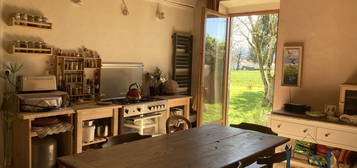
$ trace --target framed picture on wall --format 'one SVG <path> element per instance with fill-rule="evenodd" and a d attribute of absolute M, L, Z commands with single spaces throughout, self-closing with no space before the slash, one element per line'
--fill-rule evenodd
<path fill-rule="evenodd" d="M 298 45 L 294 46 L 284 46 L 283 56 L 283 60 L 282 69 L 283 67 L 282 74 L 282 84 L 283 86 L 300 87 L 301 83 L 301 79 L 302 73 L 301 68 L 302 70 L 302 63 L 303 49 L 303 45 Z"/>

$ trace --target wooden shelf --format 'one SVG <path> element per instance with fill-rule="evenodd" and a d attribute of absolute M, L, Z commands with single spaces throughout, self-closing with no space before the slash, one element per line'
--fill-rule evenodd
<path fill-rule="evenodd" d="M 29 28 L 43 29 L 48 30 L 52 29 L 52 23 L 44 23 L 34 22 L 23 20 L 18 20 L 14 18 L 16 17 L 12 17 L 12 26 L 31 27 Z"/>
<path fill-rule="evenodd" d="M 67 59 L 84 59 L 84 57 L 68 56 L 58 56 L 56 57 Z"/>
<path fill-rule="evenodd" d="M 87 57 L 83 57 L 84 59 L 89 60 L 98 60 L 102 58 L 97 58 Z"/>
<path fill-rule="evenodd" d="M 37 137 L 38 136 L 36 132 L 31 131 L 31 137 Z"/>
<path fill-rule="evenodd" d="M 35 132 L 33 131 L 32 130 L 30 134 L 32 138 L 33 137 L 37 137 L 39 135 Z M 71 131 L 68 131 L 64 132 L 55 133 L 52 135 L 56 134 L 60 134 L 69 132 Z"/>
<path fill-rule="evenodd" d="M 86 146 L 96 144 L 101 143 L 106 141 L 106 138 L 102 138 L 96 137 L 94 141 L 90 142 L 83 142 L 82 146 Z"/>
<path fill-rule="evenodd" d="M 48 112 L 35 113 L 25 112 L 19 112 L 17 115 L 18 118 L 21 119 L 25 120 L 28 119 L 33 119 L 47 117 L 62 115 L 69 114 L 73 114 L 76 112 L 71 108 L 66 108 L 62 109 Z"/>
<path fill-rule="evenodd" d="M 40 48 L 27 48 L 15 47 L 13 44 L 12 49 L 12 53 L 15 54 L 22 54 L 29 55 L 27 54 L 43 55 L 52 55 L 52 48 L 48 48 L 44 49 Z"/>
<path fill-rule="evenodd" d="M 76 72 L 83 72 L 85 70 L 64 70 L 65 73 Z"/>
<path fill-rule="evenodd" d="M 97 58 L 87 57 L 83 57 L 69 56 L 56 56 L 60 58 L 71 59 L 78 59 L 93 60 L 98 60 L 102 58 Z"/>

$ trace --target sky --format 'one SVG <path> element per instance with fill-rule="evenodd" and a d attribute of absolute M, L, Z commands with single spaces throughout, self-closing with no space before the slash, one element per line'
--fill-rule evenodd
<path fill-rule="evenodd" d="M 224 42 L 226 38 L 226 30 L 227 18 L 207 18 L 206 21 L 206 34 L 210 35 L 210 36 L 215 38 L 219 40 L 217 41 Z"/>

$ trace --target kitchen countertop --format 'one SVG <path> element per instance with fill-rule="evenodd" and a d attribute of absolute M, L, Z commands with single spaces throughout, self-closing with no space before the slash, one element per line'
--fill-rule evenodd
<path fill-rule="evenodd" d="M 320 118 L 318 117 L 312 117 L 307 115 L 294 113 L 285 111 L 283 110 L 275 110 L 277 111 L 272 111 L 271 114 L 274 114 L 287 116 L 300 118 L 305 119 L 316 121 L 328 122 L 331 123 L 343 125 L 357 126 L 357 125 L 350 124 L 339 120 L 339 121 L 330 120 L 325 117 Z"/>
<path fill-rule="evenodd" d="M 150 96 L 154 98 L 169 99 L 175 99 L 184 98 L 188 98 L 186 97 L 192 98 L 192 96 L 186 95 L 164 95 L 160 96 Z"/>

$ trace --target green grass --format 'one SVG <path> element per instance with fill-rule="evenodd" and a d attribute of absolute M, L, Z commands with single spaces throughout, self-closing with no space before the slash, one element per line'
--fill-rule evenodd
<path fill-rule="evenodd" d="M 261 102 L 263 98 L 264 92 L 264 87 L 260 77 L 260 72 L 257 70 L 232 70 L 230 76 L 230 94 L 229 99 L 228 124 L 238 124 L 242 122 L 246 122 L 258 124 L 262 125 L 266 125 L 267 118 L 266 114 L 272 110 L 272 107 L 263 106 Z M 204 123 L 211 123 L 209 122 L 220 120 L 222 116 L 221 117 L 222 105 L 220 104 L 205 104 L 204 109 L 205 112 L 203 118 Z"/>
<path fill-rule="evenodd" d="M 247 122 L 254 123 L 262 125 L 266 125 L 266 121 L 267 119 L 266 114 L 273 109 L 266 106 L 262 106 L 261 100 L 262 100 L 264 94 L 264 90 L 262 80 L 261 82 L 260 74 L 258 70 L 251 71 L 247 70 L 232 70 L 230 76 L 230 86 L 229 107 L 228 118 L 229 124 L 237 124 L 243 122 Z"/>

